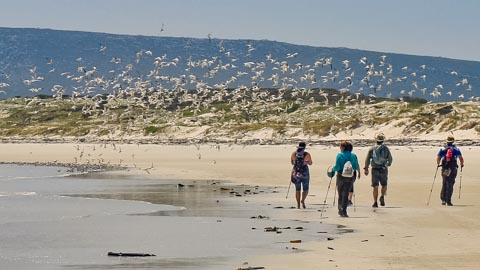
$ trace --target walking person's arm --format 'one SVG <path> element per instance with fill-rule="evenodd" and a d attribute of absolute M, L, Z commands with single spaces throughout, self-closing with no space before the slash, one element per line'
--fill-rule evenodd
<path fill-rule="evenodd" d="M 372 152 L 373 148 L 370 148 L 368 152 L 365 160 L 364 173 L 367 177 L 369 173 L 369 171 L 368 167 L 369 168 L 372 155 Z"/>
<path fill-rule="evenodd" d="M 340 155 L 342 154 L 337 154 L 335 161 L 335 164 L 333 168 L 331 169 L 335 172 L 340 170 Z"/>
<path fill-rule="evenodd" d="M 361 177 L 361 173 L 359 164 L 358 159 L 358 157 L 354 154 L 352 154 L 353 159 L 353 163 L 352 164 L 355 171 L 356 171 L 357 179 L 360 179 Z"/>
<path fill-rule="evenodd" d="M 340 159 L 340 155 L 342 154 L 337 154 L 335 162 L 335 164 L 331 170 L 332 171 L 327 172 L 328 177 L 332 178 L 339 169 L 340 167 L 339 163 Z"/>
<path fill-rule="evenodd" d="M 387 154 L 388 166 L 391 166 L 393 161 L 393 158 L 390 151 L 388 147 L 387 148 Z"/>
<path fill-rule="evenodd" d="M 341 171 L 340 161 L 341 159 L 341 153 L 337 154 L 335 161 L 335 164 L 332 169 L 333 174 L 332 176 L 337 172 Z"/>
<path fill-rule="evenodd" d="M 437 161 L 437 166 L 439 167 L 441 163 L 442 158 L 445 154 L 443 150 L 444 149 L 440 149 L 438 153 L 437 154 L 436 163 Z"/>
<path fill-rule="evenodd" d="M 305 157 L 305 161 L 308 165 L 312 165 L 313 161 L 312 163 L 312 159 L 310 153 L 307 153 Z"/>

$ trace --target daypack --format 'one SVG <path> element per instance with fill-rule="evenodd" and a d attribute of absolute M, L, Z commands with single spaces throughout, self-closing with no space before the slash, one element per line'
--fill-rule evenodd
<path fill-rule="evenodd" d="M 452 148 L 449 148 L 447 151 L 446 155 L 445 158 L 446 156 L 446 161 L 447 163 L 452 161 L 453 156 L 453 152 Z"/>
<path fill-rule="evenodd" d="M 305 157 L 307 153 L 303 150 L 299 150 L 301 151 L 296 151 L 296 155 L 293 170 L 293 177 L 297 179 L 303 177 L 306 171 L 307 166 L 305 163 Z"/>
<path fill-rule="evenodd" d="M 348 161 L 344 164 L 342 172 L 342 176 L 345 177 L 349 178 L 354 176 L 354 171 L 352 163 L 349 161 Z"/>
<path fill-rule="evenodd" d="M 454 153 L 453 148 L 449 146 L 450 147 L 446 147 L 446 153 L 444 157 L 442 159 L 442 168 L 449 168 L 456 167 L 456 160 L 453 154 Z"/>
<path fill-rule="evenodd" d="M 385 167 L 387 163 L 388 160 L 385 152 L 385 148 L 384 145 L 380 145 L 380 146 L 373 149 L 372 154 L 372 159 L 374 164 L 376 165 Z"/>

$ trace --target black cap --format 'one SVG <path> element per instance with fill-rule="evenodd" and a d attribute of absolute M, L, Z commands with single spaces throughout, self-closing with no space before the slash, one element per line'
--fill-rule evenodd
<path fill-rule="evenodd" d="M 304 142 L 300 142 L 298 146 L 298 148 L 306 148 L 306 143 Z"/>

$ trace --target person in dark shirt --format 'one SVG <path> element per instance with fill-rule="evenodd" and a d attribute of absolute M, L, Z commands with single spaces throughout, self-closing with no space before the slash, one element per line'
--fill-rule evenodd
<path fill-rule="evenodd" d="M 312 165 L 312 159 L 310 153 L 305 151 L 306 147 L 306 142 L 300 142 L 298 146 L 296 151 L 291 154 L 291 163 L 293 166 L 291 178 L 291 182 L 295 184 L 296 192 L 296 196 L 297 208 L 299 209 L 301 203 L 302 208 L 306 208 L 305 200 L 308 194 L 309 188 L 309 182 L 310 178 L 309 169 L 309 165 Z"/>
<path fill-rule="evenodd" d="M 437 165 L 442 167 L 442 179 L 443 177 L 442 187 L 440 195 L 441 200 L 443 205 L 453 206 L 451 199 L 453 194 L 454 186 L 458 170 L 458 161 L 460 161 L 461 170 L 464 166 L 464 160 L 460 150 L 457 146 L 453 145 L 455 140 L 453 136 L 448 136 L 445 147 L 439 150 L 438 154 L 436 159 Z"/>

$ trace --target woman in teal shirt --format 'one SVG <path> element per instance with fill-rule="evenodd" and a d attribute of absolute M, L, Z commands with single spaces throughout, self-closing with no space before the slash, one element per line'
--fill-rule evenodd
<path fill-rule="evenodd" d="M 352 151 L 353 150 L 353 146 L 350 142 L 346 141 L 342 141 L 340 144 L 340 148 L 341 152 L 336 156 L 336 163 L 331 172 L 327 173 L 329 177 L 333 177 L 337 172 L 337 180 L 338 202 L 338 214 L 342 217 L 348 217 L 347 211 L 348 203 L 348 196 L 352 186 L 356 178 L 360 179 L 360 170 L 357 157 Z"/>

